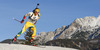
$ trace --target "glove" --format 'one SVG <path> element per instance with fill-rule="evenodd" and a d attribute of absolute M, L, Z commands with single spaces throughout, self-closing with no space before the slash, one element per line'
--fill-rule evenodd
<path fill-rule="evenodd" d="M 38 22 L 33 23 L 36 24 Z"/>
<path fill-rule="evenodd" d="M 23 23 L 23 21 L 19 22 L 22 23 Z"/>

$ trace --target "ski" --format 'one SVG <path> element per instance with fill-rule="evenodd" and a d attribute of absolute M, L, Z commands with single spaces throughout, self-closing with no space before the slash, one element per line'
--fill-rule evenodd
<path fill-rule="evenodd" d="M 42 48 L 46 48 L 46 46 L 36 45 L 28 45 L 31 46 Z"/>
<path fill-rule="evenodd" d="M 11 41 L 10 40 L 9 44 L 15 44 L 15 42 Z"/>

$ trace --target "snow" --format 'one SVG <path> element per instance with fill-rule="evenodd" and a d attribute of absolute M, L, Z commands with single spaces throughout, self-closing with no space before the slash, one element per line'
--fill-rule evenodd
<path fill-rule="evenodd" d="M 100 14 L 97 18 L 97 23 L 96 23 L 99 27 L 100 25 Z"/>
<path fill-rule="evenodd" d="M 87 17 L 81 18 L 76 19 L 76 22 L 84 27 L 85 26 L 89 26 L 93 27 L 97 25 L 97 18 L 96 18 L 92 16 L 91 17 Z"/>
<path fill-rule="evenodd" d="M 24 45 L 18 44 L 8 44 L 0 43 L 0 50 L 76 50 L 78 49 L 66 48 L 62 47 L 50 46 L 43 46 L 41 47 L 45 47 L 44 48 L 33 46 Z"/>
<path fill-rule="evenodd" d="M 77 27 L 81 27 L 79 28 L 78 29 L 85 29 L 86 30 L 87 28 L 88 32 L 90 29 L 91 32 L 93 28 L 94 29 L 100 27 L 100 15 L 97 17 L 91 16 L 87 16 L 83 18 L 78 18 L 72 23 L 74 23 L 73 26 L 76 24 L 80 25 Z M 76 30 L 77 30 L 77 29 L 76 29 Z M 89 30 L 88 30 L 88 29 L 89 29 Z"/>

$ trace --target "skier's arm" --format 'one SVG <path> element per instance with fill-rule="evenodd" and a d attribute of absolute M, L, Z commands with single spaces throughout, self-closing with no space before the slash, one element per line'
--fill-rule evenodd
<path fill-rule="evenodd" d="M 38 17 L 40 17 L 36 19 L 38 20 L 40 18 L 41 14 L 39 12 Z"/>
<path fill-rule="evenodd" d="M 21 21 L 21 23 L 23 23 L 27 15 L 26 13 Z"/>

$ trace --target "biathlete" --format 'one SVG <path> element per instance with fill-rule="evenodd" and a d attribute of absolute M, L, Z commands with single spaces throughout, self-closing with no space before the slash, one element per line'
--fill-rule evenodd
<path fill-rule="evenodd" d="M 23 23 L 26 17 L 29 16 L 28 20 L 27 21 L 22 29 L 12 40 L 12 42 L 16 42 L 15 41 L 20 35 L 24 33 L 27 28 L 31 27 L 31 29 L 33 32 L 33 34 L 32 34 L 30 42 L 32 42 L 36 34 L 36 29 L 35 25 L 37 21 L 40 17 L 39 8 L 36 8 L 32 11 L 34 12 L 29 12 L 27 15 L 26 13 L 20 23 Z"/>

